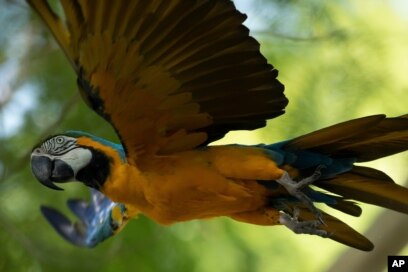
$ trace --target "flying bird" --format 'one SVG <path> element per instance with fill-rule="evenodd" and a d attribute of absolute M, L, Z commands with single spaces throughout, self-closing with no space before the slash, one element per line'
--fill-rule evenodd
<path fill-rule="evenodd" d="M 359 216 L 362 212 L 356 201 L 369 203 L 408 214 L 408 189 L 397 184 L 387 175 L 376 169 L 354 165 L 354 163 L 369 161 L 407 150 L 408 146 L 408 115 L 392 118 L 376 115 L 351 120 L 282 142 L 250 146 L 240 145 L 208 145 L 233 130 L 251 130 L 264 127 L 267 120 L 283 114 L 288 101 L 284 94 L 284 86 L 277 80 L 278 72 L 259 51 L 259 43 L 249 35 L 249 30 L 243 24 L 246 16 L 237 11 L 231 0 L 186 0 L 90 1 L 61 0 L 63 16 L 53 11 L 46 0 L 27 0 L 46 24 L 68 59 L 77 76 L 78 88 L 84 100 L 92 109 L 113 126 L 120 139 L 120 145 L 82 131 L 70 131 L 49 137 L 33 148 L 31 156 L 32 173 L 43 185 L 57 190 L 61 189 L 56 184 L 76 180 L 91 188 L 91 201 L 69 200 L 68 205 L 79 219 L 73 224 L 60 212 L 50 207 L 42 207 L 42 212 L 57 231 L 66 239 L 77 245 L 92 247 L 121 230 L 128 220 L 142 213 L 159 224 L 168 225 L 178 222 L 225 216 L 241 222 L 265 226 L 283 225 L 297 233 L 310 234 L 328 238 L 358 249 L 368 251 L 373 249 L 373 243 L 345 223 L 316 207 L 317 202 L 354 216 Z"/>

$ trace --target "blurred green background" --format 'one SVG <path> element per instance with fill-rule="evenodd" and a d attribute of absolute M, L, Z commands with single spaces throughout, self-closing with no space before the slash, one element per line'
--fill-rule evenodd
<path fill-rule="evenodd" d="M 369 237 L 376 245 L 376 250 L 370 253 L 362 253 L 326 239 L 304 235 L 296 235 L 282 227 L 261 227 L 240 223 L 224 218 L 179 224 L 169 227 L 162 227 L 143 217 L 129 223 L 123 232 L 93 249 L 83 249 L 72 246 L 59 237 L 40 215 L 39 206 L 45 204 L 57 207 L 69 213 L 64 204 L 69 197 L 87 196 L 87 191 L 79 184 L 69 184 L 63 193 L 49 190 L 39 184 L 31 175 L 28 156 L 34 144 L 47 135 L 70 129 L 83 130 L 113 140 L 117 139 L 108 124 L 87 108 L 77 94 L 74 74 L 60 50 L 44 26 L 23 1 L 0 0 L 0 253 L 0 271 L 219 271 L 223 272 L 270 271 L 358 271 L 356 267 L 379 262 L 369 271 L 385 271 L 387 255 L 408 254 L 408 236 L 404 230 L 408 229 L 408 217 L 391 212 L 384 215 L 381 209 L 362 204 L 364 211 L 360 218 L 340 216 L 360 232 L 369 231 Z M 290 100 L 286 115 L 270 121 L 268 127 L 254 132 L 233 132 L 218 143 L 270 143 L 302 134 L 338 122 L 370 114 L 385 113 L 391 117 L 408 113 L 408 2 L 379 0 L 345 0 L 333 1 L 303 0 L 235 0 L 239 10 L 249 15 L 248 26 L 261 44 L 261 50 L 280 72 L 279 78 L 286 86 L 286 94 Z M 400 184 L 404 184 L 407 179 L 408 154 L 400 154 L 369 164 L 386 172 Z"/>

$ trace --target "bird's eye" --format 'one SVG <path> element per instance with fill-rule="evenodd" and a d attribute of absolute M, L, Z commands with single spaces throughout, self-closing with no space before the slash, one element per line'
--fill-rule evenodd
<path fill-rule="evenodd" d="M 62 144 L 64 142 L 64 138 L 62 137 L 57 137 L 56 140 L 57 145 L 58 144 Z"/>
<path fill-rule="evenodd" d="M 34 153 L 38 154 L 42 152 L 41 151 L 40 148 L 36 148 L 34 151 Z"/>

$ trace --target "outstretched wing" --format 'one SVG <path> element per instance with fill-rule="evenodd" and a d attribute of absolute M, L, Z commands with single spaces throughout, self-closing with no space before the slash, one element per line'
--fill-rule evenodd
<path fill-rule="evenodd" d="M 229 130 L 248 130 L 264 127 L 266 120 L 281 115 L 288 102 L 283 93 L 284 87 L 276 78 L 278 73 L 260 53 L 258 42 L 249 36 L 249 30 L 242 24 L 246 16 L 237 11 L 230 0 L 182 0 L 96 1 L 61 0 L 65 17 L 64 21 L 52 10 L 45 0 L 27 0 L 47 24 L 76 71 L 81 92 L 88 105 L 114 126 L 124 145 L 130 162 L 137 160 L 139 154 L 167 154 L 177 151 L 186 150 L 222 138 Z"/>
<path fill-rule="evenodd" d="M 93 247 L 110 237 L 118 233 L 124 226 L 127 222 L 127 218 L 126 207 L 122 204 L 113 202 L 104 195 L 98 191 L 90 188 L 90 193 L 91 197 L 89 201 L 81 199 L 69 199 L 67 204 L 73 213 L 77 216 L 78 220 L 72 223 L 64 214 L 53 208 L 48 206 L 42 206 L 41 210 L 45 218 L 62 237 L 73 244 L 78 246 L 89 247 Z"/>

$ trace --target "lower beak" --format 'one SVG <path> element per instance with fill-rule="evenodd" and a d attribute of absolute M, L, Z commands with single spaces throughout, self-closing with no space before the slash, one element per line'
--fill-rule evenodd
<path fill-rule="evenodd" d="M 65 182 L 69 180 L 74 178 L 74 173 L 71 167 L 62 160 L 52 160 L 48 157 L 44 156 L 32 156 L 31 161 L 32 172 L 37 179 L 44 185 L 52 189 L 59 190 L 64 190 L 53 183 L 55 182 Z"/>

